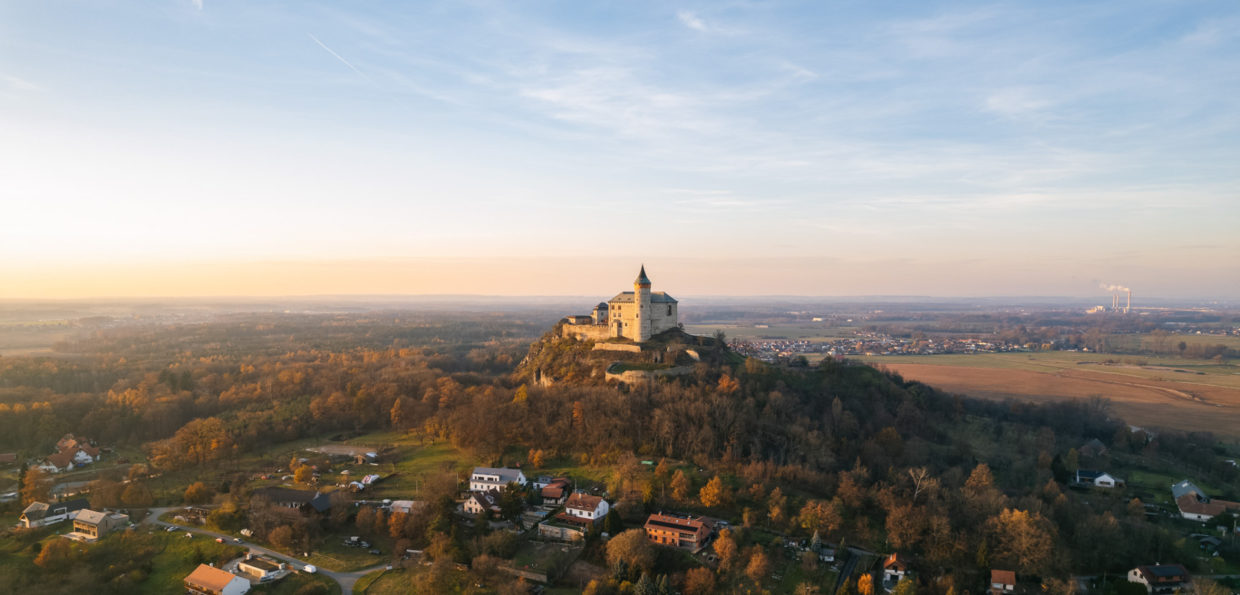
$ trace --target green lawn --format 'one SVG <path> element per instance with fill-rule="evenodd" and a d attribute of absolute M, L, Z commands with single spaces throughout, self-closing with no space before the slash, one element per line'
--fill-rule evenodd
<path fill-rule="evenodd" d="M 275 595 L 297 595 L 310 592 L 334 595 L 339 595 L 341 591 L 339 584 L 330 578 L 320 574 L 309 574 L 298 572 L 289 575 L 274 583 L 256 585 L 248 593 L 269 593 Z M 312 585 L 318 585 L 320 590 L 310 591 Z"/>
<path fill-rule="evenodd" d="M 111 580 L 122 573 L 137 572 L 140 579 L 133 587 L 133 592 L 155 594 L 180 592 L 183 578 L 201 563 L 222 563 L 245 554 L 244 548 L 217 543 L 205 537 L 185 538 L 183 534 L 171 534 L 164 532 L 147 533 L 139 531 L 135 533 L 115 533 L 105 537 L 96 544 L 81 546 L 92 555 L 74 562 L 100 581 Z M 20 540 L 14 537 L 0 538 L 0 586 L 18 576 L 24 576 L 37 583 L 55 584 L 60 571 L 43 569 L 33 564 L 37 548 L 51 541 L 63 539 L 53 530 L 41 530 Z M 149 564 L 150 572 L 142 577 L 140 568 Z M 62 525 L 55 530 L 66 529 Z"/>
<path fill-rule="evenodd" d="M 201 536 L 186 538 L 183 533 L 156 532 L 153 536 L 164 542 L 164 549 L 152 559 L 152 567 L 150 575 L 140 586 L 140 592 L 153 594 L 175 592 L 181 590 L 183 579 L 201 563 L 224 561 L 243 556 L 247 548 L 217 543 L 209 537 Z"/>
<path fill-rule="evenodd" d="M 575 559 L 581 552 L 583 546 L 560 543 L 548 543 L 532 541 L 523 541 L 512 561 L 513 568 L 541 573 L 546 571 L 556 557 L 563 556 L 570 556 Z"/>
<path fill-rule="evenodd" d="M 411 583 L 416 575 L 429 571 L 427 566 L 414 566 L 403 569 L 396 569 L 389 571 L 381 571 L 367 575 L 354 586 L 354 593 L 368 595 L 404 595 L 411 592 Z M 462 592 L 467 584 L 467 573 L 457 570 L 451 570 L 449 574 L 450 580 L 456 586 L 447 592 Z"/>
<path fill-rule="evenodd" d="M 312 552 L 308 558 L 304 558 L 305 562 L 333 571 L 349 572 L 387 563 L 391 558 L 394 541 L 386 536 L 367 540 L 371 542 L 373 547 L 381 551 L 382 555 L 373 555 L 368 553 L 368 549 L 343 546 L 344 535 L 328 534 L 320 547 Z"/>

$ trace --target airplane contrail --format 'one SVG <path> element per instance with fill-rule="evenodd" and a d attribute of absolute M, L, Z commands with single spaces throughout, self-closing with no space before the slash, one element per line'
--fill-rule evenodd
<path fill-rule="evenodd" d="M 329 47 L 312 34 L 308 33 L 307 34 L 313 41 L 330 54 L 357 74 L 368 80 L 372 79 L 362 72 L 352 64 Z"/>

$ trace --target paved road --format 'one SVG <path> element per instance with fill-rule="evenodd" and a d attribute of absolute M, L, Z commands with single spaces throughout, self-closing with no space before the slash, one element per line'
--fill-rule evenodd
<path fill-rule="evenodd" d="M 334 580 L 341 586 L 342 592 L 347 595 L 353 593 L 353 586 L 363 575 L 385 568 L 387 563 L 351 572 L 340 572 L 332 571 L 319 567 L 317 572 Z M 305 562 L 253 543 L 246 542 L 242 544 L 251 550 L 286 562 L 299 569 L 305 567 Z M 152 524 L 163 527 L 174 526 L 173 524 L 160 521 L 158 517 L 169 511 L 180 509 L 182 507 L 166 507 L 164 508 L 150 508 L 148 517 L 140 524 Z M 225 539 L 229 544 L 233 542 L 234 536 L 205 529 L 175 525 L 183 531 Z"/>

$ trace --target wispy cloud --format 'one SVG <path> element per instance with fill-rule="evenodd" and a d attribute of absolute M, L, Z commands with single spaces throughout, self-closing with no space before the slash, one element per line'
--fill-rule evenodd
<path fill-rule="evenodd" d="M 308 33 L 306 34 L 318 45 L 357 74 L 368 80 L 371 78 L 362 72 L 351 63 L 329 47 L 312 34 Z"/>
<path fill-rule="evenodd" d="M 2 82 L 8 87 L 14 90 L 26 92 L 33 91 L 37 91 L 42 89 L 39 85 L 24 79 L 11 75 L 0 73 L 0 82 Z"/>
<path fill-rule="evenodd" d="M 192 4 L 199 10 L 203 10 L 204 6 L 204 0 L 191 0 Z"/>
<path fill-rule="evenodd" d="M 693 12 L 685 10 L 682 10 L 677 12 L 677 18 L 688 28 L 703 32 L 707 32 L 708 28 L 705 22 Z"/>
<path fill-rule="evenodd" d="M 1013 87 L 997 90 L 986 97 L 984 106 L 989 111 L 1011 117 L 1017 117 L 1039 112 L 1049 107 L 1052 103 L 1028 87 Z"/>

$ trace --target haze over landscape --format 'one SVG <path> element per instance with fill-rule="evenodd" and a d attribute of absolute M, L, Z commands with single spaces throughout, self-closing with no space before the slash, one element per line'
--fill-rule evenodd
<path fill-rule="evenodd" d="M 1240 595 L 1240 1 L 1085 2 L 845 1 L 604 2 L 189 0 L 0 0 L 0 592 L 27 595 L 409 595 Z"/>
<path fill-rule="evenodd" d="M 269 4 L 186 2 L 25 2 L 0 6 L 0 194 L 0 299 L 135 296 L 404 294 L 589 295 L 645 260 L 686 295 L 1097 295 L 1099 283 L 1125 283 L 1141 296 L 1218 298 L 1240 294 L 1240 167 L 1239 77 L 1240 9 L 1228 2 L 974 3 L 824 4 L 808 3 L 573 3 Z"/>

